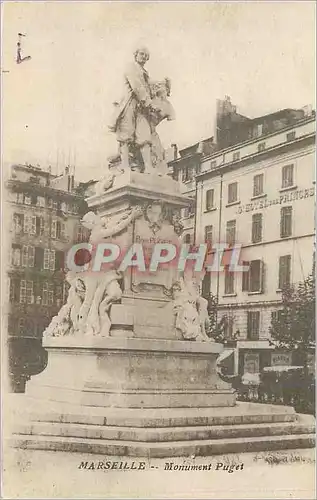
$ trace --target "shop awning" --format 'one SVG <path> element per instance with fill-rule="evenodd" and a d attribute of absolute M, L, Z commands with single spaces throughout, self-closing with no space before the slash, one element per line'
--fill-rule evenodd
<path fill-rule="evenodd" d="M 295 366 L 279 365 L 275 365 L 277 366 L 264 367 L 263 370 L 265 372 L 278 372 L 289 371 L 293 371 L 303 369 L 303 366 Z"/>
<path fill-rule="evenodd" d="M 234 353 L 234 349 L 226 349 L 218 356 L 217 360 L 217 364 L 223 364 L 224 360 L 228 361 L 228 357 L 229 359 Z"/>

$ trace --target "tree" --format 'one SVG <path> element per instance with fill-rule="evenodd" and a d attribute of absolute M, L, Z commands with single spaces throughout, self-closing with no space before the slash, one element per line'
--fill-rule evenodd
<path fill-rule="evenodd" d="M 315 347 L 315 278 L 313 272 L 302 282 L 295 286 L 291 286 L 285 287 L 282 291 L 282 308 L 277 317 L 273 318 L 270 329 L 272 345 L 278 348 L 289 350 L 295 353 L 299 362 L 306 368 L 307 366 L 307 354 L 311 349 Z"/>
<path fill-rule="evenodd" d="M 212 337 L 215 342 L 226 344 L 227 342 L 226 332 L 228 325 L 231 320 L 227 315 L 224 315 L 223 314 L 219 322 L 218 311 L 218 302 L 216 296 L 210 292 L 207 298 L 208 303 L 209 325 L 208 331 L 207 333 L 209 337 Z M 237 336 L 238 332 L 234 334 L 232 340 L 234 340 Z"/>

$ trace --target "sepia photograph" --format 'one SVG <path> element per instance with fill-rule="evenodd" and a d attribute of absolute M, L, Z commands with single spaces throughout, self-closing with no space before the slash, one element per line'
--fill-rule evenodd
<path fill-rule="evenodd" d="M 1 333 L 1 497 L 5 499 L 31 498 L 176 499 L 315 499 L 315 360 L 316 58 L 316 4 L 312 1 L 205 1 L 5 1 L 1 2 L 2 27 L 1 80 Z"/>

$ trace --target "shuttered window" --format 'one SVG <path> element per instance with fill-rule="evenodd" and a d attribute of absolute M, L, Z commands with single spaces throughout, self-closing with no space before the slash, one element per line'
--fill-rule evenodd
<path fill-rule="evenodd" d="M 288 207 L 284 207 L 281 209 L 280 230 L 280 234 L 281 238 L 283 238 L 288 237 L 292 235 L 292 208 L 293 207 L 289 206 Z"/>
<path fill-rule="evenodd" d="M 281 256 L 279 259 L 279 289 L 281 289 L 286 286 L 290 286 L 291 276 L 291 255 L 284 255 L 286 256 Z"/>
<path fill-rule="evenodd" d="M 260 319 L 260 311 L 248 311 L 247 314 L 247 336 L 248 340 L 257 340 L 259 339 Z"/>

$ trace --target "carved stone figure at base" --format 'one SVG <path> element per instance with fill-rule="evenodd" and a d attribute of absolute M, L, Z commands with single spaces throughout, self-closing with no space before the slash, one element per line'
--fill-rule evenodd
<path fill-rule="evenodd" d="M 66 279 L 70 285 L 70 287 L 66 304 L 62 307 L 57 315 L 52 320 L 50 324 L 46 329 L 43 334 L 44 337 L 49 336 L 54 336 L 54 337 L 74 334 L 78 327 L 79 312 L 83 303 L 86 291 L 84 282 L 80 277 L 76 276 L 72 273 L 67 273 Z"/>
<path fill-rule="evenodd" d="M 185 281 L 182 276 L 180 280 L 173 285 L 172 290 L 174 301 L 175 327 L 182 333 L 184 339 L 188 340 L 203 341 L 212 341 L 206 334 L 206 323 L 208 314 L 206 305 L 203 298 L 199 294 L 194 284 L 190 281 Z"/>

